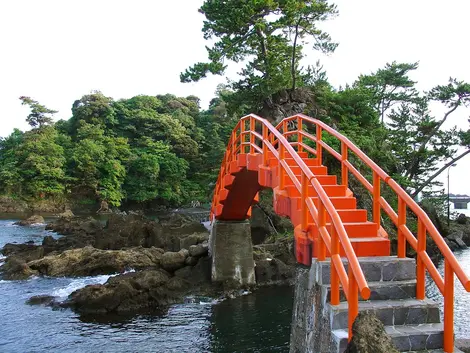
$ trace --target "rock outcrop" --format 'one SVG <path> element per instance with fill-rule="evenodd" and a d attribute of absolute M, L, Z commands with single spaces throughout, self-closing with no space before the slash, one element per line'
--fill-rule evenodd
<path fill-rule="evenodd" d="M 111 278 L 104 285 L 89 285 L 72 293 L 62 306 L 71 308 L 81 314 L 125 314 L 160 310 L 173 303 L 182 302 L 185 295 L 192 294 L 206 294 L 210 292 L 210 262 L 207 258 L 200 258 L 196 266 L 187 266 L 176 271 L 174 275 L 162 269 L 154 270 L 147 270 L 119 275 Z"/>
<path fill-rule="evenodd" d="M 31 269 L 27 264 L 24 259 L 14 256 L 9 256 L 1 267 L 2 271 L 2 278 L 6 280 L 22 280 L 27 279 L 32 276 L 38 274 L 38 272 Z"/>
<path fill-rule="evenodd" d="M 318 115 L 318 108 L 315 103 L 315 99 L 314 94 L 311 89 L 305 88 L 298 88 L 294 90 L 290 90 L 284 89 L 274 94 L 269 98 L 264 101 L 262 109 L 258 113 L 260 116 L 269 120 L 273 123 L 277 123 L 287 117 L 300 113 L 307 113 L 314 116 Z"/>
<path fill-rule="evenodd" d="M 88 246 L 83 248 L 68 250 L 58 255 L 46 256 L 40 259 L 29 262 L 28 265 L 32 270 L 42 275 L 57 277 L 64 276 L 92 276 L 100 274 L 108 274 L 119 273 L 133 269 L 137 270 L 141 269 L 158 268 L 163 253 L 163 249 L 153 248 L 137 248 L 121 250 L 101 250 Z"/>
<path fill-rule="evenodd" d="M 24 220 L 19 221 L 14 223 L 15 225 L 26 226 L 30 226 L 34 224 L 41 224 L 45 223 L 45 221 L 43 217 L 39 215 L 33 215 L 28 218 Z"/>
<path fill-rule="evenodd" d="M 349 343 L 344 353 L 398 353 L 398 350 L 393 345 L 390 337 L 386 334 L 383 323 L 372 313 L 360 312 L 353 324 L 352 330 L 353 334 L 352 340 Z"/>
<path fill-rule="evenodd" d="M 100 249 L 118 250 L 127 247 L 156 247 L 176 252 L 184 248 L 188 249 L 192 245 L 196 245 L 207 240 L 209 235 L 207 229 L 201 224 L 188 216 L 177 214 L 170 215 L 157 222 L 146 218 L 140 215 L 123 215 L 111 214 L 105 224 L 90 217 L 86 218 L 74 217 L 76 218 L 62 217 L 48 225 L 46 229 L 65 235 L 57 241 L 57 250 L 61 251 L 74 248 L 90 245 Z"/>

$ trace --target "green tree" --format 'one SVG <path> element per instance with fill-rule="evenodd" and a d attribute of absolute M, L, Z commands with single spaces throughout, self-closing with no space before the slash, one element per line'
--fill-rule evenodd
<path fill-rule="evenodd" d="M 24 133 L 17 129 L 15 129 L 7 138 L 0 138 L 0 189 L 2 193 L 9 195 L 21 195 L 23 184 L 19 162 L 16 153 L 23 142 L 24 138 Z"/>
<path fill-rule="evenodd" d="M 24 196 L 36 198 L 42 198 L 48 196 L 61 196 L 65 190 L 65 163 L 64 150 L 57 142 L 58 136 L 57 132 L 53 126 L 44 126 L 43 124 L 42 128 L 34 129 L 25 133 L 22 142 L 18 147 L 15 153 L 17 158 L 20 178 L 24 184 L 22 191 Z"/>
<path fill-rule="evenodd" d="M 90 124 L 82 121 L 77 132 L 77 138 L 78 142 L 74 145 L 71 155 L 71 166 L 72 176 L 76 182 L 74 186 L 91 190 L 97 196 L 101 199 L 105 200 L 114 206 L 119 206 L 124 196 L 122 185 L 126 176 L 126 171 L 125 164 L 130 154 L 130 151 L 127 139 L 120 137 L 113 137 L 105 136 L 104 131 L 102 127 Z"/>
<path fill-rule="evenodd" d="M 227 66 L 226 60 L 237 63 L 244 62 L 245 64 L 240 73 L 241 79 L 231 84 L 236 93 L 245 93 L 244 98 L 251 99 L 251 103 L 258 104 L 265 98 L 283 88 L 296 87 L 296 81 L 299 74 L 298 62 L 302 56 L 302 45 L 308 45 L 310 40 L 314 40 L 312 46 L 325 52 L 332 52 L 336 47 L 329 35 L 317 28 L 317 23 L 337 15 L 336 7 L 323 0 L 294 0 L 290 1 L 280 0 L 230 0 L 226 1 L 206 0 L 199 10 L 206 17 L 202 31 L 206 40 L 217 39 L 212 47 L 207 47 L 209 61 L 197 63 L 180 75 L 181 82 L 198 81 L 209 73 L 220 75 L 224 73 Z"/>
<path fill-rule="evenodd" d="M 395 62 L 387 63 L 385 67 L 378 70 L 374 73 L 367 75 L 361 75 L 354 85 L 365 88 L 369 90 L 373 96 L 373 102 L 374 106 L 381 118 L 383 124 L 386 112 L 396 104 L 403 102 L 412 102 L 418 97 L 418 93 L 415 87 L 416 82 L 412 81 L 408 74 L 418 68 L 418 63 L 399 63 Z"/>
<path fill-rule="evenodd" d="M 19 98 L 22 102 L 22 105 L 27 105 L 31 109 L 30 113 L 26 119 L 26 120 L 31 127 L 38 127 L 40 128 L 44 126 L 49 125 L 53 122 L 52 115 L 58 112 L 48 108 L 27 96 L 22 96 Z"/>

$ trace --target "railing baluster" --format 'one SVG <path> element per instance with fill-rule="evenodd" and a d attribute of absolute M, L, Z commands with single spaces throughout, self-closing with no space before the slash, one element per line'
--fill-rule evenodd
<path fill-rule="evenodd" d="M 255 130 L 255 119 L 252 117 L 250 117 L 250 154 L 252 154 L 255 152 L 254 145 L 255 141 L 255 137 L 253 133 Z"/>
<path fill-rule="evenodd" d="M 318 238 L 318 252 L 317 256 L 319 261 L 324 261 L 326 258 L 326 247 L 320 230 L 324 229 L 326 226 L 326 209 L 319 197 L 318 199 L 319 203 L 318 214 L 318 220 L 319 218 L 318 227 L 319 231 Z"/>
<path fill-rule="evenodd" d="M 301 179 L 301 225 L 302 231 L 306 232 L 307 231 L 308 223 L 308 210 L 306 202 L 306 200 L 308 196 L 308 190 L 309 184 L 308 179 L 305 173 L 302 170 Z"/>
<path fill-rule="evenodd" d="M 419 219 L 418 222 L 417 255 L 417 271 L 416 276 L 417 274 L 416 298 L 419 300 L 423 300 L 425 297 L 425 267 L 421 257 L 421 254 L 426 251 L 426 229 L 421 219 Z"/>
<path fill-rule="evenodd" d="M 333 261 L 331 261 L 331 271 L 330 275 L 331 289 L 331 300 L 330 298 L 331 305 L 338 305 L 340 302 L 340 285 L 339 281 L 338 270 L 335 265 Z M 340 251 L 339 237 L 336 230 L 333 225 L 331 228 L 331 260 L 334 255 L 338 255 Z"/>
<path fill-rule="evenodd" d="M 284 160 L 285 154 L 284 146 L 283 144 L 279 144 L 279 161 L 278 168 L 279 184 L 279 188 L 280 190 L 284 190 L 285 180 L 285 172 L 283 167 L 281 161 Z"/>
<path fill-rule="evenodd" d="M 379 175 L 374 171 L 373 174 L 373 222 L 377 224 L 377 229 L 381 228 L 380 227 L 381 221 L 381 208 L 380 204 L 381 190 L 381 180 Z"/>
<path fill-rule="evenodd" d="M 348 187 L 348 175 L 349 171 L 345 163 L 348 159 L 348 149 L 347 145 L 343 142 L 341 142 L 341 155 L 342 159 L 341 164 L 341 171 L 342 185 Z"/>
<path fill-rule="evenodd" d="M 406 225 L 406 204 L 404 200 L 400 197 L 398 195 L 398 223 L 397 225 L 398 229 L 397 236 L 398 240 L 397 251 L 397 256 L 398 258 L 402 258 L 406 257 L 406 239 L 401 229 L 402 226 Z"/>
<path fill-rule="evenodd" d="M 303 150 L 302 144 L 303 142 L 303 136 L 301 133 L 302 130 L 303 132 L 303 122 L 301 116 L 297 117 L 297 134 L 298 148 L 298 152 L 302 152 Z"/>
<path fill-rule="evenodd" d="M 358 314 L 358 287 L 351 267 L 349 265 L 348 272 L 348 284 L 349 282 L 348 299 L 348 341 L 352 340 L 352 327 L 355 320 Z"/>
<path fill-rule="evenodd" d="M 321 140 L 322 142 L 322 129 L 320 125 L 316 125 L 316 144 L 317 158 L 320 166 L 322 163 L 322 149 L 323 149 L 320 143 Z"/>
<path fill-rule="evenodd" d="M 245 120 L 242 120 L 241 125 L 240 123 L 241 134 L 240 132 L 241 148 L 240 153 L 243 154 L 247 153 L 246 152 L 246 148 L 245 143 L 246 137 L 244 133 L 246 128 L 245 124 Z"/>
<path fill-rule="evenodd" d="M 448 353 L 452 353 L 454 350 L 454 273 L 448 259 L 446 257 L 445 262 L 445 266 L 444 283 L 445 283 L 444 294 L 444 352 Z"/>
<path fill-rule="evenodd" d="M 262 143 L 263 155 L 263 165 L 266 166 L 268 165 L 268 146 L 267 148 L 268 131 L 267 126 L 263 124 L 262 127 L 262 133 L 263 139 Z"/>

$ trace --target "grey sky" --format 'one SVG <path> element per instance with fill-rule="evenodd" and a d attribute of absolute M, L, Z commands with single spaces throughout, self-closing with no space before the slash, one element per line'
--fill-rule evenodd
<path fill-rule="evenodd" d="M 198 83 L 179 84 L 179 73 L 194 62 L 207 58 L 201 31 L 203 16 L 196 12 L 203 0 L 144 1 L 96 0 L 1 0 L 0 5 L 0 136 L 7 136 L 14 127 L 25 129 L 26 108 L 21 106 L 18 97 L 22 95 L 30 96 L 51 108 L 58 110 L 57 118 L 69 119 L 72 102 L 93 90 L 99 90 L 115 99 L 126 98 L 139 94 L 156 94 L 171 93 L 181 96 L 193 94 L 200 97 L 205 106 L 213 96 L 216 85 L 226 80 L 221 77 L 210 77 Z M 425 90 L 447 82 L 449 75 L 470 82 L 469 50 L 466 38 L 470 2 L 463 0 L 432 1 L 418 0 L 338 0 L 339 17 L 323 26 L 340 45 L 335 53 L 328 58 L 313 52 L 306 60 L 312 64 L 319 58 L 327 70 L 330 81 L 336 86 L 352 83 L 360 73 L 368 73 L 394 60 L 407 62 L 420 61 L 420 67 L 413 77 L 419 84 L 419 88 Z M 466 178 L 470 170 L 470 157 L 466 157 L 451 172 L 451 193 L 470 193 L 470 186 Z M 450 125 L 468 126 L 469 110 L 463 109 L 451 118 Z M 436 106 L 436 114 L 443 112 Z"/>

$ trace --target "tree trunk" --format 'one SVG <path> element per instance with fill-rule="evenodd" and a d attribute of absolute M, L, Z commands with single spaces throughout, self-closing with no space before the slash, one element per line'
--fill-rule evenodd
<path fill-rule="evenodd" d="M 469 149 L 464 152 L 458 156 L 447 163 L 418 187 L 410 196 L 414 198 L 415 197 L 428 185 L 438 176 L 445 170 L 453 164 L 465 156 L 470 153 L 470 149 Z"/>
<path fill-rule="evenodd" d="M 405 175 L 405 177 L 412 179 L 411 174 L 411 173 L 417 166 L 419 162 L 419 158 L 418 157 L 424 150 L 427 144 L 431 139 L 437 132 L 445 122 L 450 114 L 454 112 L 458 107 L 460 104 L 460 100 L 459 100 L 452 109 L 447 112 L 441 120 L 422 143 L 418 149 L 413 160 L 412 160 L 408 169 Z"/>
<path fill-rule="evenodd" d="M 299 33 L 298 30 L 300 22 L 300 18 L 298 22 L 296 25 L 295 30 L 295 34 L 293 46 L 292 57 L 291 65 L 292 85 L 292 91 L 294 91 L 296 87 L 296 51 L 297 41 Z"/>

